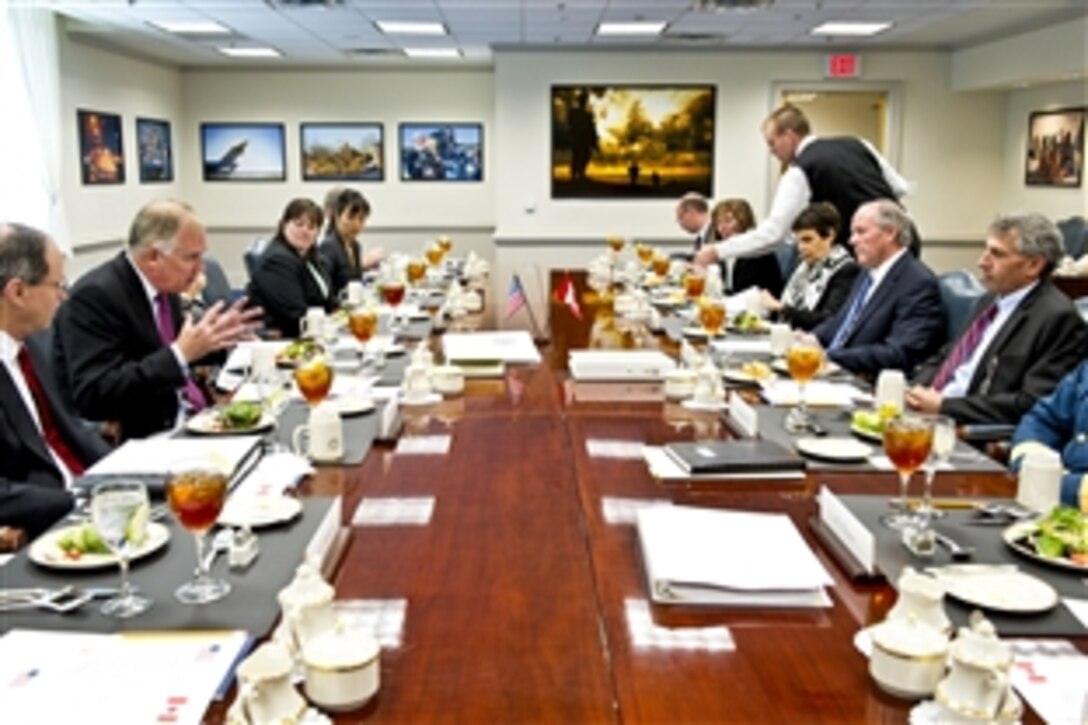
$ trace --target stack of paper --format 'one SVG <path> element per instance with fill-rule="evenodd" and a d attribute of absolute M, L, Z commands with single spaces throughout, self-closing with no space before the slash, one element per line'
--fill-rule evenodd
<path fill-rule="evenodd" d="M 822 381 L 812 381 L 805 386 L 804 393 L 806 404 L 819 407 L 850 407 L 859 402 L 872 401 L 872 396 L 853 385 L 845 383 L 834 383 Z M 799 404 L 798 384 L 791 380 L 772 380 L 763 383 L 762 396 L 770 405 L 794 406 Z"/>
<path fill-rule="evenodd" d="M 539 363 L 542 359 L 529 333 L 525 331 L 501 331 L 497 332 L 449 333 L 442 337 L 444 353 L 447 360 L 457 364 L 463 361 L 500 361 L 508 363 Z"/>
<path fill-rule="evenodd" d="M 638 530 L 651 598 L 658 603 L 766 607 L 830 607 L 831 602 L 824 589 L 833 581 L 787 515 L 756 513 L 677 506 L 644 507 L 638 511 Z"/>
<path fill-rule="evenodd" d="M 659 351 L 619 350 L 571 350 L 569 354 L 569 366 L 573 379 L 581 380 L 662 380 L 666 372 L 676 369 L 676 361 Z"/>
<path fill-rule="evenodd" d="M 166 474 L 176 463 L 193 461 L 211 466 L 229 475 L 234 475 L 260 448 L 261 436 L 233 436 L 208 438 L 157 438 L 129 440 L 87 470 L 87 475 L 115 475 Z"/>

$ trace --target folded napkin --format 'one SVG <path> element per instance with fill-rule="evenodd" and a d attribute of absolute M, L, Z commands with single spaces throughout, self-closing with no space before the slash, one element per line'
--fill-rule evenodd
<path fill-rule="evenodd" d="M 807 384 L 805 388 L 805 400 L 807 405 L 822 407 L 849 407 L 858 401 L 872 398 L 864 392 L 851 384 L 814 381 Z M 796 382 L 789 380 L 771 380 L 763 383 L 762 396 L 770 405 L 793 406 L 799 403 L 798 387 Z"/>
<path fill-rule="evenodd" d="M 306 476 L 314 473 L 314 468 L 307 459 L 289 452 L 278 452 L 265 455 L 256 468 L 245 477 L 232 492 L 232 496 L 270 496 L 281 495 L 284 491 L 294 488 Z"/>

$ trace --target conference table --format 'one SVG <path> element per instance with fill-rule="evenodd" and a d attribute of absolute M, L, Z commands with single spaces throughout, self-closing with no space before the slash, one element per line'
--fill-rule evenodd
<path fill-rule="evenodd" d="M 564 353 L 545 345 L 541 365 L 508 366 L 503 378 L 469 380 L 464 394 L 425 408 L 404 408 L 405 426 L 400 438 L 449 437 L 446 454 L 405 454 L 392 445 L 376 445 L 361 465 L 353 468 L 322 468 L 305 489 L 312 493 L 343 494 L 346 521 L 361 504 L 386 503 L 394 513 L 382 522 L 355 526 L 334 579 L 338 599 L 405 602 L 405 614 L 398 645 L 382 649 L 381 691 L 363 710 L 341 716 L 336 721 L 581 722 L 904 722 L 913 704 L 881 693 L 867 674 L 867 662 L 852 643 L 857 630 L 881 619 L 896 597 L 888 584 L 853 584 L 804 524 L 816 511 L 815 491 L 823 484 L 840 493 L 894 493 L 894 473 L 808 473 L 802 481 L 751 481 L 727 486 L 666 484 L 652 478 L 641 457 L 599 454 L 594 442 L 612 442 L 619 451 L 680 440 L 730 437 L 732 433 L 720 414 L 692 412 L 671 403 L 582 403 L 572 400 Z M 634 525 L 605 511 L 655 501 L 788 513 L 833 576 L 832 608 L 808 610 L 753 610 L 650 605 Z M 1008 497 L 1015 481 L 1003 472 L 939 475 L 938 494 Z M 395 506 L 418 512 L 421 501 L 433 506 L 425 522 L 410 516 L 398 524 Z"/>

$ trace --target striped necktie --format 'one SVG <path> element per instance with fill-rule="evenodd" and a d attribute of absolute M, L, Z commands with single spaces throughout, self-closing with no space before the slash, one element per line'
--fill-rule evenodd
<path fill-rule="evenodd" d="M 156 321 L 161 340 L 165 346 L 170 346 L 176 338 L 176 332 L 172 315 L 169 304 L 169 299 L 166 294 L 160 293 L 155 296 L 156 310 Z M 186 376 L 184 390 L 185 397 L 193 411 L 198 412 L 207 406 L 207 401 L 203 393 L 190 376 Z"/>
<path fill-rule="evenodd" d="M 853 300 L 828 349 L 835 350 L 841 347 L 854 328 L 866 301 L 866 296 L 872 284 L 872 273 L 866 273 L 863 277 Z"/>
<path fill-rule="evenodd" d="M 947 358 L 938 371 L 931 384 L 934 389 L 941 390 L 951 381 L 957 369 L 971 357 L 989 327 L 997 316 L 998 309 L 996 304 L 991 304 L 976 318 L 960 338 Z"/>

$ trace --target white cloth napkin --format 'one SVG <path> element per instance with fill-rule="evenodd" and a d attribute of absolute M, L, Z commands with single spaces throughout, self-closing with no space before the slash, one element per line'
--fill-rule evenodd
<path fill-rule="evenodd" d="M 265 455 L 258 465 L 238 485 L 232 494 L 234 496 L 268 496 L 281 495 L 284 491 L 294 488 L 306 476 L 314 473 L 314 468 L 307 459 L 289 452 L 278 452 Z"/>

